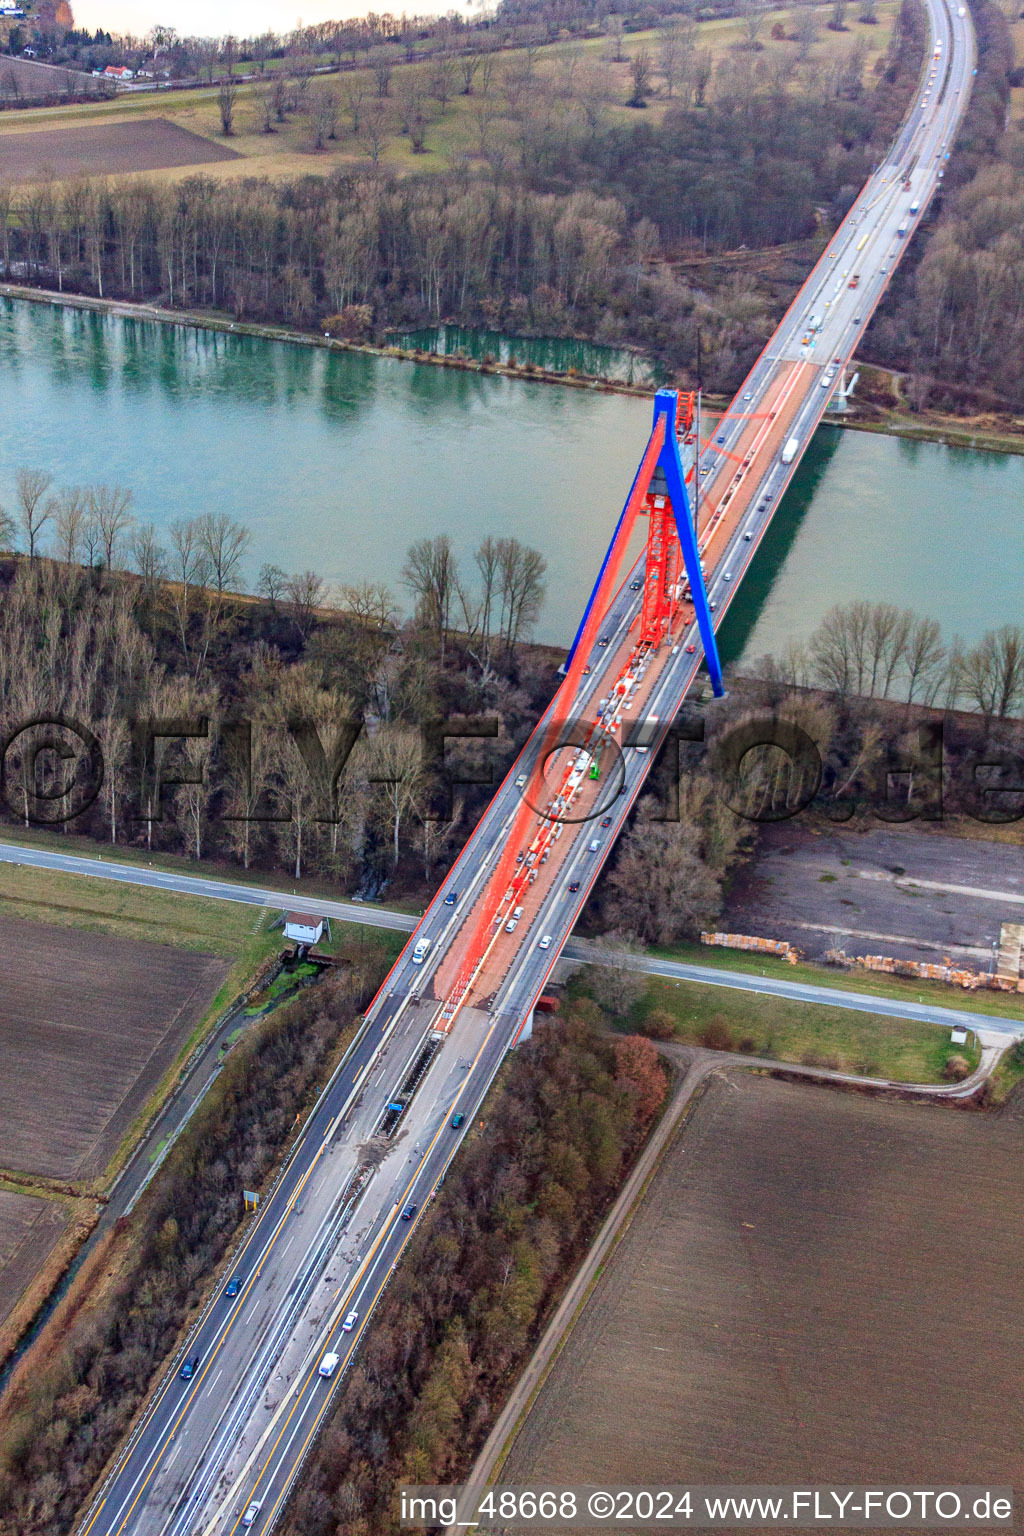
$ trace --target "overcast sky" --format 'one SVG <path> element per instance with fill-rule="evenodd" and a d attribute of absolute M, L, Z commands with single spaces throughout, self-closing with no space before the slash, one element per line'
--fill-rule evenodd
<path fill-rule="evenodd" d="M 255 36 L 264 31 L 289 32 L 301 22 L 306 24 L 366 14 L 369 10 L 428 13 L 456 8 L 468 11 L 476 9 L 474 5 L 444 3 L 403 5 L 369 0 L 70 0 L 77 25 L 91 29 L 102 27 L 113 32 L 146 35 L 156 23 L 175 27 L 181 35 L 222 35 Z"/>

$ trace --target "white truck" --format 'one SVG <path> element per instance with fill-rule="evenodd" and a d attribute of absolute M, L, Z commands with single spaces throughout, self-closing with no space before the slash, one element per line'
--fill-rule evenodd
<path fill-rule="evenodd" d="M 781 462 L 785 465 L 792 463 L 799 449 L 800 445 L 799 439 L 794 436 L 787 441 L 783 449 L 781 456 Z"/>

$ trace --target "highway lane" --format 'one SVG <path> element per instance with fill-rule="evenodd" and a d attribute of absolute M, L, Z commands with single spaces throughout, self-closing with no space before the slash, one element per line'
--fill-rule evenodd
<path fill-rule="evenodd" d="M 450 1121 L 453 1084 L 470 1120 L 509 1045 L 517 1038 L 654 758 L 626 747 L 623 789 L 606 811 L 610 827 L 569 827 L 517 930 L 506 938 L 500 923 L 492 943 L 494 984 L 477 990 L 435 1052 L 393 1136 L 381 1136 L 383 1105 L 400 1092 L 445 993 L 436 979 L 465 945 L 467 923 L 517 814 L 519 778 L 540 748 L 539 727 L 420 924 L 415 938 L 428 946 L 421 965 L 408 946 L 368 1014 L 365 1034 L 320 1104 L 236 1262 L 246 1284 L 237 1304 L 215 1297 L 183 1355 L 201 1360 L 192 1383 L 171 1372 L 84 1524 L 88 1532 L 234 1532 L 250 1499 L 258 1500 L 260 1529 L 272 1525 L 376 1299 L 460 1138 Z M 920 210 L 939 178 L 939 155 L 965 103 L 973 52 L 969 23 L 933 0 L 928 8 L 941 57 L 929 92 L 930 65 L 894 154 L 876 171 L 755 367 L 696 470 L 704 495 L 700 532 L 717 619 L 729 603 L 800 455 L 783 465 L 781 446 L 792 435 L 803 449 L 839 376 L 828 377 L 831 359 L 848 359 L 906 241 L 898 232 L 915 196 Z M 628 581 L 618 595 L 588 659 L 591 671 L 571 712 L 589 711 L 622 672 L 640 602 Z M 678 643 L 656 661 L 635 691 L 633 719 L 658 714 L 655 746 L 695 677 L 701 654 Z M 342 1364 L 330 1382 L 316 1373 L 326 1347 L 343 1341 Z M 820 329 L 808 330 L 811 305 L 830 284 L 833 292 Z M 375 1139 L 382 1156 L 367 1179 L 365 1149 Z M 850 289 L 852 251 L 860 263 L 858 288 Z M 347 1333 L 342 1322 L 351 1310 L 359 1314 Z"/>

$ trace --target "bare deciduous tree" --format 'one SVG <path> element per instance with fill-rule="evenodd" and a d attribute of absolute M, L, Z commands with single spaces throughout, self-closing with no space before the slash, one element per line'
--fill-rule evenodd
<path fill-rule="evenodd" d="M 226 513 L 206 513 L 196 521 L 201 547 L 208 560 L 212 580 L 218 595 L 222 595 L 227 587 L 238 580 L 241 564 L 251 542 L 251 533 L 245 526 L 229 517 Z"/>
<path fill-rule="evenodd" d="M 150 524 L 142 524 L 133 531 L 130 546 L 130 553 L 134 569 L 141 578 L 143 593 L 150 599 L 167 575 L 168 567 L 166 551 L 159 541 L 155 528 Z"/>
<path fill-rule="evenodd" d="M 374 166 L 378 165 L 386 144 L 391 125 L 390 113 L 386 102 L 379 99 L 370 103 L 361 114 L 359 122 L 358 136 L 361 147 Z"/>
<path fill-rule="evenodd" d="M 16 491 L 18 519 L 28 543 L 28 552 L 30 559 L 34 559 L 37 553 L 36 546 L 41 530 L 56 512 L 56 503 L 54 499 L 43 500 L 52 482 L 52 476 L 45 471 L 19 467 L 16 473 Z"/>
<path fill-rule="evenodd" d="M 59 491 L 56 497 L 56 527 L 54 551 L 58 559 L 72 565 L 81 564 L 83 545 L 83 525 L 88 514 L 89 498 L 87 491 L 80 487 L 69 487 Z"/>
<path fill-rule="evenodd" d="M 287 574 L 280 566 L 272 563 L 264 563 L 261 567 L 258 578 L 256 590 L 258 595 L 264 598 L 275 608 L 286 592 L 288 580 Z"/>
<path fill-rule="evenodd" d="M 217 101 L 221 124 L 221 129 L 224 136 L 231 136 L 233 132 L 233 120 L 238 88 L 233 79 L 228 78 L 222 81 L 218 91 Z"/>
<path fill-rule="evenodd" d="M 652 70 L 651 56 L 647 47 L 640 47 L 630 60 L 629 67 L 632 89 L 627 105 L 636 108 L 646 107 L 646 99 L 649 94 Z"/>
<path fill-rule="evenodd" d="M 111 486 L 102 485 L 92 488 L 89 493 L 90 512 L 98 530 L 107 570 L 113 569 L 125 535 L 133 522 L 131 507 L 133 498 L 131 490 L 115 484 Z"/>
<path fill-rule="evenodd" d="M 439 535 L 432 539 L 420 539 L 410 546 L 402 573 L 402 581 L 416 597 L 418 619 L 424 627 L 436 635 L 442 665 L 450 625 L 452 605 L 457 595 L 459 583 L 457 564 L 451 539 L 446 535 Z"/>
<path fill-rule="evenodd" d="M 301 635 L 305 638 L 317 609 L 322 606 L 326 591 L 326 585 L 321 577 L 311 570 L 289 576 L 285 585 L 285 596 L 293 608 L 295 621 Z"/>

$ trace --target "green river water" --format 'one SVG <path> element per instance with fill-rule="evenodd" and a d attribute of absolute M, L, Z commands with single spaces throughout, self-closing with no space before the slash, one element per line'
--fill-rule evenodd
<path fill-rule="evenodd" d="M 413 539 L 448 531 L 467 563 L 483 535 L 510 533 L 541 550 L 548 560 L 548 593 L 537 637 L 559 643 L 570 640 L 646 441 L 651 409 L 645 400 L 103 315 L 22 301 L 0 300 L 0 504 L 14 510 L 14 474 L 19 465 L 45 468 L 61 483 L 119 482 L 133 488 L 137 514 L 163 528 L 177 516 L 224 510 L 251 528 L 252 544 L 244 576 L 251 586 L 264 560 L 293 571 L 313 568 L 331 583 L 383 578 L 398 590 L 405 551 Z M 722 631 L 726 656 L 763 653 L 809 633 L 831 604 L 856 598 L 892 600 L 939 619 L 946 633 L 974 641 L 986 628 L 1020 620 L 1024 558 L 1024 458 L 957 450 L 825 427 L 818 432 Z"/>

